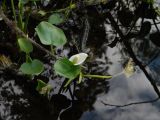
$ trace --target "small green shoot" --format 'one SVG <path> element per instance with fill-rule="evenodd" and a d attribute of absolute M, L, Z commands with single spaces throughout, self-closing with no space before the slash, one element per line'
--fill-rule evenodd
<path fill-rule="evenodd" d="M 58 25 L 64 22 L 65 20 L 65 15 L 61 13 L 54 13 L 48 18 L 48 22 L 55 25 Z"/>
<path fill-rule="evenodd" d="M 40 94 L 44 95 L 48 95 L 52 88 L 51 85 L 48 84 L 39 79 L 37 80 L 38 84 L 36 88 L 36 89 Z"/>

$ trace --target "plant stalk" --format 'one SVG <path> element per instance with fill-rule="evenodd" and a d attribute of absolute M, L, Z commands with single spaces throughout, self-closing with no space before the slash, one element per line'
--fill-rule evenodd
<path fill-rule="evenodd" d="M 16 13 L 15 9 L 14 2 L 15 1 L 11 0 L 11 4 L 12 10 L 14 17 L 15 22 L 17 23 Z"/>
<path fill-rule="evenodd" d="M 87 77 L 96 78 L 105 79 L 109 79 L 113 77 L 111 76 L 105 76 L 99 75 L 95 75 L 85 74 L 87 75 L 83 75 L 83 77 Z"/>

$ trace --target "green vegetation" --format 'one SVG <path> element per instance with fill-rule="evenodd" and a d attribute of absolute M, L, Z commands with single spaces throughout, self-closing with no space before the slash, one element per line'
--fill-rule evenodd
<path fill-rule="evenodd" d="M 30 16 L 32 13 L 32 9 L 37 7 L 38 2 L 40 2 L 40 0 L 19 0 L 17 5 L 16 5 L 14 0 L 11 0 L 11 5 L 13 17 L 16 24 L 15 30 L 21 31 L 17 35 L 17 42 L 19 46 L 20 50 L 26 54 L 26 61 L 20 66 L 19 70 L 23 73 L 28 75 L 33 76 L 41 74 L 44 70 L 44 66 L 42 62 L 38 59 L 32 59 L 30 55 L 32 54 L 33 50 L 33 43 L 46 51 L 48 51 L 30 38 L 28 36 L 28 24 Z M 54 47 L 64 46 L 67 42 L 67 38 L 66 38 L 65 34 L 61 28 L 57 27 L 57 25 L 64 23 L 67 19 L 71 11 L 77 7 L 76 4 L 71 1 L 68 7 L 52 11 L 45 12 L 44 10 L 37 9 L 36 15 L 37 14 L 42 17 L 45 17 L 45 20 L 40 20 L 40 23 L 36 26 L 35 31 L 42 45 L 46 45 L 51 47 L 51 55 L 54 56 Z M 80 65 L 87 59 L 88 55 L 84 53 L 79 53 L 81 54 L 73 55 L 70 59 L 63 57 L 64 58 L 59 58 L 53 66 L 53 71 L 59 75 L 64 76 L 62 77 L 68 78 L 68 80 L 64 87 L 67 87 L 75 78 L 76 80 L 79 75 L 79 79 L 78 83 L 80 84 L 84 76 L 85 77 L 89 77 L 106 79 L 111 78 L 111 76 L 91 75 L 85 75 L 82 73 L 83 67 Z M 51 87 L 52 86 L 49 86 L 41 80 L 38 80 L 38 84 L 37 89 L 41 94 L 45 94 L 49 92 Z M 4 4 L 8 1 L 4 0 L 3 1 L 3 5 L 1 9 L 5 11 L 7 6 Z M 88 1 L 85 3 L 89 3 L 90 6 L 92 2 L 93 1 Z"/>
<path fill-rule="evenodd" d="M 62 46 L 67 42 L 66 36 L 65 35 L 63 31 L 59 28 L 47 22 L 44 22 L 44 21 L 40 23 L 35 29 L 42 44 L 47 45 Z"/>

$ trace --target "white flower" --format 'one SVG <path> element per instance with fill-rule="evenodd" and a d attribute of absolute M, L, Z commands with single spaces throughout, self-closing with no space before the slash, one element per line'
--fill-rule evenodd
<path fill-rule="evenodd" d="M 88 56 L 86 53 L 81 53 L 74 55 L 69 58 L 70 61 L 75 65 L 79 65 L 83 63 L 85 61 Z"/>

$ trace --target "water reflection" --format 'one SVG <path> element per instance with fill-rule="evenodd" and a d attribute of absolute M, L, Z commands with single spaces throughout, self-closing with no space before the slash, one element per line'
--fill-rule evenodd
<path fill-rule="evenodd" d="M 116 76 L 111 79 L 109 83 L 110 88 L 108 93 L 103 93 L 97 96 L 96 102 L 94 104 L 94 109 L 93 111 L 89 111 L 83 114 L 83 115 L 80 120 L 151 120 L 151 119 L 155 120 L 159 120 L 160 115 L 159 114 L 160 106 L 160 102 L 150 103 L 135 105 L 128 106 L 121 108 L 120 108 L 113 106 L 109 106 L 102 104 L 104 103 L 114 105 L 123 105 L 136 102 L 140 102 L 153 100 L 157 98 L 157 96 L 154 90 L 143 73 L 139 68 L 136 68 L 136 72 L 131 76 L 129 78 L 122 72 Z"/>
<path fill-rule="evenodd" d="M 93 8 L 89 11 L 88 16 L 89 22 L 91 22 L 91 29 L 88 38 L 84 47 L 89 47 L 90 49 L 89 53 L 93 53 L 93 59 L 87 63 L 85 72 L 92 73 L 92 74 L 109 75 L 107 74 L 113 75 L 113 78 L 109 80 L 89 79 L 84 79 L 84 83 L 75 87 L 71 85 L 71 92 L 75 91 L 74 92 L 74 97 L 70 95 L 69 91 L 58 94 L 61 86 L 65 79 L 59 76 L 55 75 L 51 66 L 56 62 L 51 60 L 45 65 L 46 70 L 41 74 L 49 78 L 49 82 L 53 88 L 53 92 L 50 101 L 43 97 L 39 95 L 37 91 L 35 91 L 35 81 L 24 82 L 29 80 L 28 79 L 19 77 L 9 73 L 8 74 L 0 73 L 4 77 L 0 77 L 0 94 L 0 115 L 0 119 L 9 120 L 16 120 L 14 119 L 23 120 L 31 120 L 35 119 L 42 120 L 48 120 L 55 119 L 59 118 L 59 120 L 78 120 L 76 119 L 85 120 L 159 120 L 160 114 L 159 115 L 160 107 L 159 101 L 150 103 L 143 104 L 139 104 L 122 107 L 116 107 L 110 105 L 123 105 L 138 102 L 148 101 L 156 99 L 157 95 L 151 85 L 142 71 L 136 66 L 136 70 L 134 74 L 128 77 L 124 74 L 123 69 L 123 64 L 125 60 L 129 58 L 124 52 L 123 46 L 119 43 L 113 48 L 107 47 L 106 43 L 111 40 L 112 42 L 116 35 L 117 36 L 111 25 L 104 24 L 105 18 L 102 17 L 98 22 L 95 18 L 100 14 L 96 13 L 95 15 L 95 10 L 92 11 Z M 76 52 L 74 45 L 68 44 L 69 47 L 64 50 L 62 48 L 58 48 L 56 52 L 61 56 L 69 56 Z M 143 46 L 144 40 L 138 41 L 135 37 L 131 43 L 135 43 L 135 46 L 132 46 L 134 51 L 139 54 L 141 50 L 141 44 Z M 79 31 L 76 31 L 70 27 L 67 28 L 71 28 L 67 31 L 72 32 L 73 36 L 77 36 L 80 38 L 79 32 L 81 28 L 77 29 L 76 24 L 74 27 Z M 152 47 L 145 46 L 144 50 L 149 50 L 150 47 L 153 53 L 158 49 L 154 46 Z M 156 29 L 153 25 L 151 32 L 155 32 Z M 122 32 L 127 32 L 125 28 L 122 28 L 125 30 Z M 156 69 L 158 74 L 160 69 Z M 150 71 L 150 74 L 153 74 L 153 71 Z M 136 50 L 138 46 L 140 49 Z M 16 80 L 19 84 L 17 86 Z M 156 62 L 159 64 L 159 58 L 158 63 L 156 59 Z M 142 57 L 142 54 L 138 56 Z M 77 21 L 78 18 L 74 20 Z M 23 79 L 23 82 L 20 80 Z M 111 104 L 107 105 L 104 104 Z"/>
<path fill-rule="evenodd" d="M 51 117 L 51 110 L 53 110 L 49 108 L 48 101 L 47 99 L 39 95 L 37 91 L 35 89 L 36 85 L 34 81 L 30 81 L 28 77 L 19 75 L 15 75 L 17 74 L 11 70 L 4 70 L 0 75 L 0 116 L 1 120 L 31 120 L 35 119 L 44 120 L 49 120 L 54 117 Z"/>
<path fill-rule="evenodd" d="M 138 66 L 135 67 L 136 69 L 135 73 L 129 77 L 126 76 L 123 71 L 122 62 L 123 64 L 122 59 L 125 60 L 128 56 L 124 56 L 122 48 L 124 47 L 118 45 L 112 49 L 110 48 L 106 50 L 106 56 L 110 59 L 112 60 L 113 64 L 109 65 L 110 66 L 108 70 L 108 72 L 114 76 L 109 82 L 109 90 L 106 94 L 106 92 L 102 92 L 101 94 L 97 95 L 95 103 L 93 104 L 94 108 L 94 110 L 88 111 L 83 114 L 81 118 L 81 120 L 159 120 L 160 114 L 159 115 L 160 107 L 160 101 L 155 101 L 158 97 L 150 83 L 144 74 L 143 71 L 140 70 Z M 146 51 L 150 51 L 152 52 L 152 57 L 153 56 L 158 53 L 159 53 L 159 48 L 149 41 L 147 44 L 149 47 L 142 50 L 142 47 L 146 47 L 144 43 L 146 41 L 142 40 L 138 40 L 137 37 L 132 44 L 133 51 L 137 54 L 138 54 L 140 58 L 138 59 L 144 62 L 150 61 L 151 56 L 147 56 L 150 53 L 145 54 Z M 159 57 L 158 57 L 151 62 L 148 62 L 147 70 L 151 69 L 150 74 L 154 79 L 155 80 L 159 80 L 159 76 L 154 77 L 154 73 L 155 74 L 159 73 Z M 129 106 L 121 107 L 115 107 L 118 106 L 122 106 L 127 104 L 140 102 L 144 102 L 145 101 L 150 101 L 150 103 L 140 104 L 133 104 Z M 136 42 L 141 42 L 139 45 L 135 45 Z M 141 60 L 146 58 L 142 56 L 145 56 L 149 57 L 145 60 Z M 154 31 L 154 28 L 152 28 L 152 31 Z M 121 53 L 117 51 L 122 51 Z M 140 50 L 135 50 L 138 49 Z"/>

